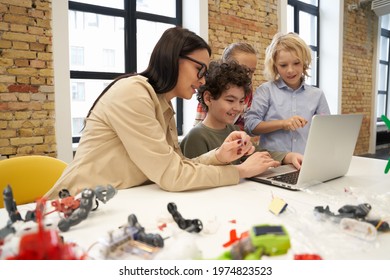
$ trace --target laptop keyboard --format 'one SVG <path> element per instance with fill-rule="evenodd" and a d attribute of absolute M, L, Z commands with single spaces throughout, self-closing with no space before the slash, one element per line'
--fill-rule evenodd
<path fill-rule="evenodd" d="M 295 185 L 297 183 L 299 174 L 299 170 L 296 171 L 280 175 L 275 176 L 270 178 L 271 179 L 289 184 Z"/>

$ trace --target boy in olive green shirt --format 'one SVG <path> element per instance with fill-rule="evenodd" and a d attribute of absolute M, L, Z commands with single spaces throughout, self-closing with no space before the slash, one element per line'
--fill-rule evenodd
<path fill-rule="evenodd" d="M 225 138 L 233 131 L 240 131 L 239 127 L 233 124 L 236 117 L 241 114 L 245 104 L 245 98 L 251 91 L 251 81 L 248 69 L 244 66 L 242 66 L 235 62 L 221 62 L 215 61 L 210 63 L 209 70 L 209 74 L 206 78 L 206 84 L 200 87 L 197 94 L 197 98 L 207 111 L 205 119 L 194 127 L 191 130 L 183 139 L 180 144 L 183 154 L 189 158 L 194 158 L 218 147 L 222 144 Z M 302 161 L 302 154 L 294 153 L 268 151 L 272 158 L 284 164 Z M 256 145 L 256 151 L 268 152 Z M 242 158 L 233 163 L 241 163 Z"/>

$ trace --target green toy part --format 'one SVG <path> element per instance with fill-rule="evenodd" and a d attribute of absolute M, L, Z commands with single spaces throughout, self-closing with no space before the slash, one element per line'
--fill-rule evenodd
<path fill-rule="evenodd" d="M 263 224 L 261 225 L 257 225 L 252 227 L 249 232 L 249 236 L 241 239 L 234 243 L 229 251 L 225 252 L 216 259 L 223 260 L 260 260 L 264 255 L 271 256 L 286 254 L 291 246 L 289 236 L 287 231 L 282 225 L 273 225 Z"/>

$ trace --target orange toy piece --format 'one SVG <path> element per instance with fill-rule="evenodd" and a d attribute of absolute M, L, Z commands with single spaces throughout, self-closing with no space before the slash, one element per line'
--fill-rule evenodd
<path fill-rule="evenodd" d="M 63 213 L 65 217 L 69 217 L 72 213 L 75 210 L 79 208 L 80 204 L 80 199 L 76 199 L 72 196 L 68 196 L 58 200 L 53 200 L 51 203 L 51 205 L 56 209 L 49 213 L 51 213 L 56 211 L 61 212 Z"/>
<path fill-rule="evenodd" d="M 322 260 L 321 256 L 320 256 L 317 254 L 295 254 L 294 256 L 294 260 Z"/>
<path fill-rule="evenodd" d="M 230 232 L 230 240 L 224 244 L 223 243 L 223 247 L 228 247 L 237 241 L 239 241 L 239 240 L 249 236 L 249 231 L 246 231 L 241 234 L 239 238 L 237 235 L 237 233 L 235 229 L 232 229 Z"/>

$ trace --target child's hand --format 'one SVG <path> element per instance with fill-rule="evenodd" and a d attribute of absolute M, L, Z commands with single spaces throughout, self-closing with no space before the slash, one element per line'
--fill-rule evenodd
<path fill-rule="evenodd" d="M 252 144 L 250 136 L 243 131 L 234 131 L 226 138 L 224 142 L 216 151 L 216 156 L 219 161 L 225 163 L 229 163 L 236 160 L 246 154 L 252 154 L 256 148 Z"/>
<path fill-rule="evenodd" d="M 283 160 L 283 164 L 292 164 L 299 170 L 301 167 L 303 159 L 303 155 L 299 153 L 291 152 L 289 152 L 285 157 Z"/>
<path fill-rule="evenodd" d="M 283 129 L 286 130 L 291 130 L 293 131 L 299 128 L 301 128 L 305 126 L 307 124 L 307 120 L 300 116 L 294 116 L 290 118 L 283 121 Z"/>

